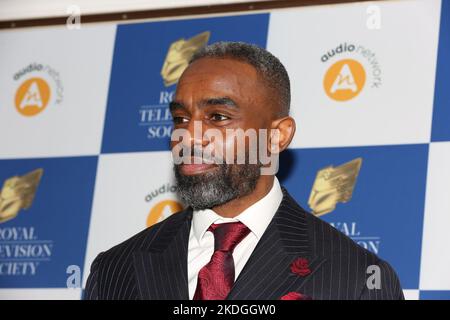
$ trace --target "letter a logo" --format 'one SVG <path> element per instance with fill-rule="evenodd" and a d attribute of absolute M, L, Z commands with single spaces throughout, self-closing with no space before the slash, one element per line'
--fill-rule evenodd
<path fill-rule="evenodd" d="M 18 88 L 15 99 L 15 103 L 17 111 L 21 114 L 25 116 L 32 116 L 36 115 L 41 112 L 45 109 L 48 103 L 50 96 L 50 89 L 46 81 L 40 78 L 32 78 L 27 80 Z"/>
<path fill-rule="evenodd" d="M 341 60 L 333 64 L 328 70 L 325 75 L 323 84 L 325 91 L 330 98 L 337 101 L 347 101 L 357 96 L 364 87 L 366 76 L 363 66 L 355 60 L 351 59 L 344 59 L 346 60 Z"/>
<path fill-rule="evenodd" d="M 183 206 L 178 202 L 174 200 L 168 199 L 170 200 L 164 200 L 158 203 L 151 208 L 150 212 L 147 217 L 147 221 L 146 225 L 149 227 L 165 219 L 175 213 L 183 210 Z"/>

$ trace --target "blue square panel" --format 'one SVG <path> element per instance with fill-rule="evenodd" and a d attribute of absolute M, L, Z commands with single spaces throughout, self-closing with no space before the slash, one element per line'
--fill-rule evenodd
<path fill-rule="evenodd" d="M 435 90 L 432 131 L 432 141 L 450 141 L 450 92 L 449 88 L 450 78 L 450 1 L 442 1 L 440 28 L 438 53 L 438 57 L 436 73 Z"/>
<path fill-rule="evenodd" d="M 398 273 L 404 290 L 418 288 L 425 195 L 428 149 L 428 145 L 409 145 L 312 149 L 290 149 L 282 155 L 278 177 L 305 210 L 312 211 L 314 204 L 307 205 L 318 171 L 330 166 L 335 168 L 358 158 L 362 158 L 360 170 L 355 182 L 352 196 L 347 202 L 337 203 L 334 209 L 332 205 L 329 211 L 319 217 L 330 223 L 336 228 L 351 237 L 355 242 L 389 262 Z M 339 180 L 345 181 L 345 176 L 336 175 L 337 186 L 319 189 L 322 196 L 333 195 L 334 189 L 341 193 L 344 185 Z"/>
<path fill-rule="evenodd" d="M 258 14 L 226 17 L 157 22 L 122 25 L 118 26 L 117 30 L 107 107 L 102 146 L 102 153 L 153 151 L 169 150 L 170 135 L 172 130 L 172 119 L 168 109 L 168 105 L 174 93 L 176 85 L 169 81 L 165 84 L 161 72 L 169 49 L 174 42 L 181 39 L 187 40 L 205 32 L 209 32 L 208 44 L 220 41 L 242 41 L 266 47 L 269 14 Z"/>
<path fill-rule="evenodd" d="M 70 265 L 70 275 L 74 275 L 72 284 L 80 284 L 81 271 L 84 261 L 97 163 L 97 157 L 73 157 L 63 158 L 8 160 L 0 160 L 0 218 L 0 288 L 66 288 L 69 275 L 67 272 Z"/>
<path fill-rule="evenodd" d="M 433 291 L 429 290 L 425 291 L 421 290 L 419 295 L 419 299 L 422 300 L 450 300 L 450 291 L 437 291 L 439 290 Z"/>

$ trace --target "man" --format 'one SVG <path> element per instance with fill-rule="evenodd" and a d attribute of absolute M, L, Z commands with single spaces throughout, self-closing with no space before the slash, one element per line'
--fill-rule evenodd
<path fill-rule="evenodd" d="M 289 116 L 290 98 L 290 84 L 287 72 L 278 59 L 262 48 L 244 43 L 222 42 L 205 47 L 195 54 L 179 81 L 174 99 L 170 106 L 174 123 L 174 135 L 181 132 L 182 141 L 172 138 L 172 150 L 181 150 L 182 162 L 178 157 L 174 167 L 179 196 L 188 205 L 186 209 L 149 228 L 98 256 L 92 264 L 85 295 L 86 299 L 253 299 L 258 300 L 277 299 L 404 299 L 398 278 L 389 264 L 357 245 L 352 240 L 324 222 L 302 209 L 279 183 L 273 172 L 262 171 L 274 163 L 263 162 L 261 157 L 251 163 L 252 150 L 263 151 L 272 156 L 286 149 L 295 134 L 295 120 Z M 236 135 L 226 135 L 234 130 L 270 132 L 264 136 L 259 136 L 257 145 L 244 144 L 244 150 L 237 150 Z M 219 162 L 234 152 L 244 154 L 244 163 Z M 215 133 L 216 140 L 203 133 L 209 131 Z M 238 155 L 226 159 L 236 160 Z M 204 151 L 209 148 L 209 157 Z M 225 139 L 218 139 L 222 133 Z"/>

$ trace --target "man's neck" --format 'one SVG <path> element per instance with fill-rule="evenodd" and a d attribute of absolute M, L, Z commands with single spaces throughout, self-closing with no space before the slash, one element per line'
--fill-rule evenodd
<path fill-rule="evenodd" d="M 261 199 L 268 194 L 272 187 L 274 182 L 274 176 L 270 175 L 262 175 L 259 179 L 253 192 L 247 195 L 232 200 L 226 203 L 212 208 L 212 210 L 216 212 L 219 215 L 226 218 L 234 218 L 246 209 Z"/>

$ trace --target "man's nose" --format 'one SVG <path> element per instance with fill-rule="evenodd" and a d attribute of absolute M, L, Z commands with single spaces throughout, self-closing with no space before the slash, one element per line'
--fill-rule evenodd
<path fill-rule="evenodd" d="M 188 137 L 188 142 L 192 147 L 196 146 L 198 147 L 202 147 L 206 146 L 209 142 L 204 136 L 205 127 L 202 121 L 198 119 L 191 119 L 191 120 L 188 125 L 187 129 L 189 138 Z"/>

